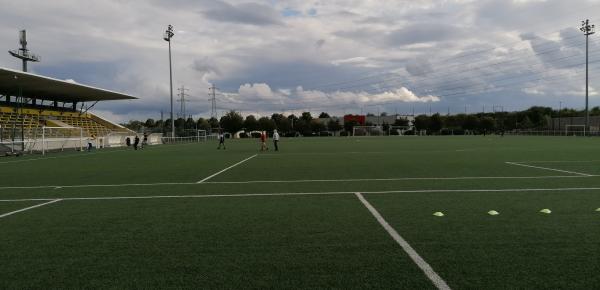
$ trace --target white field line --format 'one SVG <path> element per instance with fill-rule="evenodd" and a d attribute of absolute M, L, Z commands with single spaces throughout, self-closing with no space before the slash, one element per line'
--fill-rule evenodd
<path fill-rule="evenodd" d="M 500 176 L 478 177 L 418 177 L 394 178 L 356 179 L 342 179 L 288 180 L 272 180 L 238 181 L 209 181 L 201 183 L 195 182 L 181 182 L 147 183 L 106 184 L 69 185 L 52 185 L 30 186 L 10 186 L 0 187 L 0 190 L 21 189 L 51 189 L 74 188 L 100 188 L 105 187 L 109 188 L 116 187 L 139 187 L 162 186 L 182 186 L 199 185 L 222 184 L 265 184 L 288 183 L 311 183 L 316 182 L 323 183 L 332 182 L 330 183 L 341 182 L 358 182 L 381 181 L 417 181 L 440 180 L 461 180 L 512 179 L 568 179 L 579 178 L 600 177 L 600 175 L 561 175 L 557 176 L 522 176 L 504 177 Z"/>
<path fill-rule="evenodd" d="M 550 160 L 546 161 L 540 160 L 536 160 L 538 161 L 520 161 L 516 163 L 595 163 L 600 162 L 600 160 Z"/>
<path fill-rule="evenodd" d="M 589 177 L 593 175 L 578 172 L 563 170 L 553 168 L 537 166 L 528 165 L 515 162 L 506 162 L 506 164 L 507 164 L 524 167 L 539 169 L 546 170 L 554 171 L 558 172 L 574 174 L 582 176 L 584 176 Z"/>
<path fill-rule="evenodd" d="M 218 172 L 203 179 L 197 182 L 198 183 L 202 183 L 224 172 L 241 164 L 251 159 L 252 159 L 259 155 L 257 154 L 254 155 L 241 161 L 226 168 Z"/>
<path fill-rule="evenodd" d="M 209 182 L 205 182 L 205 184 L 241 184 L 264 183 L 302 183 L 325 182 L 348 182 L 383 181 L 405 181 L 448 180 L 467 180 L 490 179 L 546 179 L 569 178 L 599 177 L 600 175 L 588 175 L 584 176 L 564 175 L 562 176 L 519 176 L 505 177 L 499 176 L 465 177 L 417 177 L 395 178 L 351 179 L 318 179 L 310 180 L 312 179 L 300 180 L 267 180 L 245 181 L 229 181 Z"/>
<path fill-rule="evenodd" d="M 401 247 L 408 255 L 413 261 L 424 273 L 438 289 L 448 290 L 451 289 L 447 284 L 434 270 L 412 247 L 381 215 L 360 193 L 355 193 L 356 196 L 361 202 L 370 212 L 376 219 L 379 223 L 388 233 Z"/>
<path fill-rule="evenodd" d="M 2 218 L 18 213 L 43 206 L 61 201 L 61 199 L 55 199 L 48 202 L 32 206 L 18 210 L 3 214 L 0 215 L 0 218 Z"/>
<path fill-rule="evenodd" d="M 0 202 L 40 201 L 50 201 L 59 200 L 68 201 L 103 200 L 115 200 L 158 199 L 172 199 L 195 198 L 210 198 L 249 197 L 289 196 L 304 196 L 337 195 L 344 195 L 355 194 L 357 191 L 341 191 L 337 192 L 300 192 L 278 193 L 233 194 L 218 194 L 196 195 L 169 195 L 147 196 L 118 196 L 96 197 L 63 197 L 41 198 L 9 199 L 0 200 Z M 504 192 L 508 193 L 513 192 L 547 192 L 570 191 L 600 191 L 600 187 L 576 188 L 568 187 L 570 188 L 524 188 L 502 189 L 441 189 L 419 190 L 374 191 L 363 191 L 362 194 L 391 194 L 414 193 L 469 193 Z"/>

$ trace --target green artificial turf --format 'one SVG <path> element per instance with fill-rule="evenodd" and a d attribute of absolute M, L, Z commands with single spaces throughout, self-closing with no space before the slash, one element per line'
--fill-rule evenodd
<path fill-rule="evenodd" d="M 315 138 L 282 139 L 279 152 L 259 152 L 258 140 L 227 140 L 227 150 L 217 150 L 214 142 L 149 147 L 138 151 L 119 149 L 0 158 L 0 214 L 46 202 L 32 199 L 65 200 L 0 218 L 0 289 L 83 288 L 387 288 L 419 289 L 435 287 L 353 194 L 360 191 L 453 289 L 595 288 L 598 283 L 600 232 L 600 176 L 600 138 L 459 136 L 449 137 Z M 545 216 L 538 211 L 549 207 L 554 213 Z M 488 210 L 499 210 L 500 216 L 487 216 Z M 437 210 L 447 214 L 442 218 L 432 217 Z M 135 197 L 154 197 L 150 199 L 131 199 Z M 98 197 L 123 199 L 89 199 Z"/>

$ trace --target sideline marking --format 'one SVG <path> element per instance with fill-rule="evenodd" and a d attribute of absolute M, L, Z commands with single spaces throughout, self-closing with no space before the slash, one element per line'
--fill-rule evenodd
<path fill-rule="evenodd" d="M 61 199 L 54 199 L 48 202 L 32 206 L 18 210 L 4 214 L 2 214 L 1 213 L 0 218 L 2 218 L 18 213 L 32 209 L 46 205 L 54 203 L 61 201 Z"/>
<path fill-rule="evenodd" d="M 258 156 L 258 154 L 256 154 L 252 156 L 241 161 L 226 168 L 218 172 L 203 179 L 197 182 L 199 185 L 199 183 L 203 183 L 208 180 L 226 171 L 243 163 Z"/>
<path fill-rule="evenodd" d="M 42 201 L 51 201 L 60 200 L 65 201 L 74 200 L 116 200 L 139 199 L 155 199 L 198 198 L 240 197 L 253 197 L 276 196 L 308 196 L 331 195 L 342 195 L 355 194 L 357 191 L 341 191 L 339 192 L 301 192 L 279 193 L 265 193 L 243 194 L 222 194 L 190 195 L 170 195 L 148 196 L 135 196 L 79 197 L 64 197 L 42 198 L 8 199 L 0 200 L 0 202 Z M 568 191 L 600 191 L 600 187 L 584 188 L 576 188 L 526 188 L 504 189 L 442 189 L 420 190 L 407 190 L 385 191 L 370 191 L 372 192 L 363 191 L 362 194 L 372 194 L 415 193 L 451 193 L 504 192 L 545 192 Z"/>
<path fill-rule="evenodd" d="M 546 167 L 535 166 L 517 163 L 518 162 L 504 162 L 507 164 L 518 166 L 533 168 L 553 171 L 565 173 L 576 174 L 582 176 L 583 176 L 589 177 L 593 175 L 578 172 L 570 171 L 563 170 Z"/>
<path fill-rule="evenodd" d="M 51 189 L 74 188 L 112 187 L 133 187 L 162 186 L 167 186 L 171 185 L 176 186 L 207 184 L 235 184 L 274 183 L 300 183 L 323 182 L 348 182 L 383 181 L 409 181 L 444 180 L 467 180 L 490 179 L 557 179 L 562 178 L 566 179 L 579 178 L 600 177 L 600 175 L 564 175 L 560 176 L 526 176 L 504 177 L 500 176 L 478 177 L 417 177 L 395 178 L 358 179 L 328 179 L 304 180 L 273 180 L 239 181 L 209 181 L 201 183 L 195 182 L 178 182 L 140 183 L 118 184 L 104 184 L 70 185 L 52 185 L 30 186 L 10 186 L 0 187 L 0 190 L 17 189 Z"/>
<path fill-rule="evenodd" d="M 355 193 L 356 196 L 361 202 L 370 212 L 376 219 L 379 223 L 388 233 L 401 247 L 404 251 L 412 260 L 424 273 L 438 289 L 450 290 L 451 289 L 447 284 L 434 270 L 412 247 L 393 227 L 389 225 L 389 224 L 373 206 L 365 199 L 361 193 Z"/>

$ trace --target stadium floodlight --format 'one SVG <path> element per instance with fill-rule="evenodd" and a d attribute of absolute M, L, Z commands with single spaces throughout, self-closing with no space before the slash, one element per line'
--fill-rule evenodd
<path fill-rule="evenodd" d="M 164 34 L 163 39 L 169 43 L 169 60 L 170 82 L 170 110 L 171 126 L 172 128 L 171 137 L 175 137 L 175 125 L 173 113 L 173 85 L 172 68 L 171 47 L 171 40 L 174 35 L 175 35 L 173 31 L 173 26 L 172 25 L 168 25 L 168 27 Z"/>
<path fill-rule="evenodd" d="M 17 50 L 9 50 L 9 54 L 14 57 L 22 60 L 22 70 L 25 72 L 28 72 L 27 65 L 28 62 L 38 62 L 42 59 L 38 56 L 29 52 L 27 45 L 26 30 L 21 30 L 19 33 L 19 42 L 22 47 Z"/>
<path fill-rule="evenodd" d="M 589 36 L 595 34 L 595 25 L 590 25 L 589 20 L 582 21 L 582 26 L 580 29 L 586 37 L 586 86 L 585 91 L 586 89 L 586 94 L 585 103 L 586 101 L 585 110 L 585 122 L 586 130 L 589 132 L 589 94 L 589 61 L 588 63 L 589 57 Z"/>

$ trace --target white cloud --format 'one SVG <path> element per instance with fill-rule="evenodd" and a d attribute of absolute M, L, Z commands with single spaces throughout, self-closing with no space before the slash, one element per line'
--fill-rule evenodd
<path fill-rule="evenodd" d="M 80 83 L 121 91 L 140 97 L 139 101 L 102 103 L 95 107 L 119 118 L 123 116 L 157 117 L 169 108 L 169 84 L 167 44 L 161 37 L 167 25 L 172 23 L 177 31 L 172 43 L 174 87 L 186 85 L 193 101 L 187 107 L 195 115 L 210 115 L 210 104 L 205 96 L 212 82 L 221 88 L 223 101 L 238 101 L 237 109 L 251 111 L 267 108 L 275 111 L 306 106 L 333 110 L 387 102 L 408 106 L 424 104 L 463 111 L 465 105 L 473 106 L 511 104 L 517 107 L 555 104 L 560 99 L 573 99 L 571 106 L 581 106 L 575 95 L 581 93 L 582 73 L 567 74 L 570 66 L 579 62 L 579 57 L 561 61 L 556 59 L 582 54 L 580 38 L 575 34 L 579 21 L 600 10 L 598 0 L 549 1 L 533 0 L 491 0 L 487 1 L 457 0 L 438 1 L 430 0 L 397 1 L 319 0 L 200 0 L 150 1 L 92 0 L 83 5 L 77 0 L 25 1 L 4 1 L 0 15 L 0 52 L 17 48 L 17 30 L 24 28 L 28 30 L 29 49 L 43 57 L 42 62 L 29 65 L 31 70 L 62 79 L 75 79 Z M 4 53 L 0 53 L 0 66 L 18 69 L 21 63 Z M 530 75 L 530 79 L 554 77 L 553 81 L 540 81 L 542 89 L 534 88 L 519 75 Z M 300 11 L 293 17 L 285 17 L 285 11 Z M 478 93 L 488 87 L 501 88 L 487 93 Z M 344 83 L 322 88 L 319 84 Z M 591 46 L 594 52 L 599 46 L 593 42 Z M 591 67 L 592 73 L 600 68 L 596 65 Z M 544 53 L 551 48 L 558 51 Z"/>

